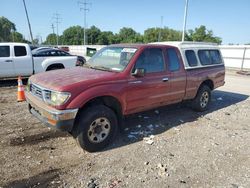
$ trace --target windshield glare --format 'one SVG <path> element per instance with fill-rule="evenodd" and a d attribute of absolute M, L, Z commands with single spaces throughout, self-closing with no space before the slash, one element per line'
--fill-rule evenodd
<path fill-rule="evenodd" d="M 137 49 L 136 48 L 120 47 L 105 47 L 96 53 L 88 62 L 88 63 L 91 67 L 96 68 L 101 67 L 99 68 L 107 69 L 111 71 L 116 71 L 120 72 L 124 70 L 135 53 Z"/>

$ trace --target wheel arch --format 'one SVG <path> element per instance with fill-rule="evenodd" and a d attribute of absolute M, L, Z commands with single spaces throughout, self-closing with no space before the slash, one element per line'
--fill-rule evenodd
<path fill-rule="evenodd" d="M 193 98 L 195 98 L 198 94 L 200 90 L 202 87 L 203 86 L 205 85 L 209 87 L 211 91 L 214 89 L 214 84 L 212 80 L 211 79 L 207 79 L 203 80 L 200 84 L 199 87 L 198 86 L 194 94 Z"/>
<path fill-rule="evenodd" d="M 89 107 L 96 105 L 104 105 L 108 107 L 112 110 L 113 110 L 117 117 L 118 125 L 122 125 L 121 124 L 123 120 L 123 111 L 121 102 L 115 97 L 113 96 L 106 95 L 104 96 L 98 96 L 88 100 L 81 108 L 80 107 L 76 116 L 75 122 L 76 122 L 80 115 L 82 111 L 88 108 Z M 77 129 L 77 128 L 74 123 L 74 125 L 72 130 L 72 134 L 75 138 L 77 135 L 76 131 Z M 121 127 L 123 126 L 118 126 Z"/>
<path fill-rule="evenodd" d="M 108 95 L 104 96 L 99 96 L 91 99 L 83 105 L 80 109 L 80 110 L 89 106 L 100 104 L 104 105 L 112 109 L 115 113 L 120 114 L 118 113 L 122 114 L 122 106 L 118 99 L 113 96 L 109 96 Z"/>
<path fill-rule="evenodd" d="M 207 85 L 211 90 L 211 92 L 214 88 L 214 84 L 212 80 L 211 79 L 207 79 L 203 81 L 200 85 L 199 90 L 203 85 Z"/>
<path fill-rule="evenodd" d="M 55 70 L 53 68 L 61 69 L 65 68 L 63 64 L 61 63 L 56 63 L 49 65 L 46 69 L 46 71 L 53 70 Z"/>

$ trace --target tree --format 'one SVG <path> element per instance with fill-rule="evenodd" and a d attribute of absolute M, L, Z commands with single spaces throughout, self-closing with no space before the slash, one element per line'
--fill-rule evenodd
<path fill-rule="evenodd" d="M 144 36 L 139 33 L 138 32 L 135 36 L 135 39 L 136 43 L 143 43 L 144 41 Z"/>
<path fill-rule="evenodd" d="M 101 32 L 97 39 L 98 39 L 98 40 L 97 44 L 101 45 L 105 45 L 114 44 L 115 42 L 115 37 L 113 33 L 114 32 L 108 31 L 105 31 Z"/>
<path fill-rule="evenodd" d="M 50 33 L 52 34 L 49 34 L 46 38 L 46 42 L 45 40 L 44 44 L 52 45 L 56 45 L 57 40 L 56 42 L 57 38 L 56 34 Z"/>
<path fill-rule="evenodd" d="M 83 43 L 83 32 L 84 34 L 83 28 L 82 28 L 79 26 L 73 26 L 71 27 L 70 27 L 63 31 L 63 33 L 61 37 L 60 38 L 61 42 L 59 42 L 67 45 L 79 45 Z"/>
<path fill-rule="evenodd" d="M 22 34 L 18 32 L 14 31 L 13 33 L 12 31 L 12 40 L 15 42 L 27 42 L 24 38 Z"/>
<path fill-rule="evenodd" d="M 144 31 L 144 42 L 147 43 L 152 42 L 156 42 L 160 39 L 160 41 L 179 41 L 181 38 L 181 32 L 165 27 L 166 28 L 150 28 Z M 159 33 L 161 33 L 160 37 L 159 39 Z"/>
<path fill-rule="evenodd" d="M 161 34 L 162 32 L 161 36 L 162 34 L 162 39 L 159 40 L 163 41 L 180 41 L 181 39 L 182 33 L 183 32 L 179 31 L 173 29 L 167 28 L 163 28 Z"/>
<path fill-rule="evenodd" d="M 161 28 L 149 28 L 145 30 L 143 35 L 142 35 L 131 28 L 125 27 L 121 28 L 119 32 L 115 34 L 110 31 L 102 31 L 95 26 L 91 26 L 86 32 L 87 36 L 87 44 L 95 44 L 106 45 L 120 43 L 142 43 L 157 42 L 158 40 L 163 41 L 181 41 L 182 32 L 177 30 L 171 29 L 167 27 Z M 203 41 L 210 42 L 221 43 L 221 38 L 214 36 L 212 30 L 207 30 L 205 26 L 201 26 L 193 30 L 189 30 L 185 35 L 186 41 Z M 73 26 L 64 30 L 62 35 L 59 38 L 59 43 L 67 45 L 79 45 L 83 44 L 83 37 L 84 29 L 79 26 Z M 45 44 L 55 44 L 56 39 L 56 34 L 49 34 L 46 39 Z"/>
<path fill-rule="evenodd" d="M 144 31 L 144 41 L 145 43 L 154 42 L 158 41 L 158 36 L 159 30 L 156 28 L 148 28 L 148 29 Z"/>
<path fill-rule="evenodd" d="M 87 33 L 88 44 L 97 44 L 98 42 L 98 38 L 101 33 L 101 30 L 98 28 L 94 26 L 92 26 L 88 29 L 87 30 L 86 34 Z"/>
<path fill-rule="evenodd" d="M 124 27 L 121 29 L 120 30 L 117 36 L 118 37 L 117 40 L 118 43 L 133 43 L 137 42 L 136 40 L 139 34 L 131 28 L 125 27 Z"/>
<path fill-rule="evenodd" d="M 211 42 L 221 44 L 222 41 L 221 38 L 214 36 L 213 31 L 211 30 L 207 30 L 205 26 L 203 25 L 199 26 L 201 27 L 195 28 L 195 30 L 189 30 L 187 34 L 186 35 L 186 40 L 190 41 L 207 42 Z"/>
<path fill-rule="evenodd" d="M 16 30 L 15 24 L 11 22 L 11 21 L 4 17 L 0 17 L 0 41 L 3 42 L 9 42 L 13 40 L 13 36 L 12 38 L 11 32 L 15 32 Z"/>

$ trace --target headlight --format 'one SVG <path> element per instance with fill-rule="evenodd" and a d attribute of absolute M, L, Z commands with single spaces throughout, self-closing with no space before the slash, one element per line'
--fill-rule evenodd
<path fill-rule="evenodd" d="M 50 91 L 46 91 L 44 100 L 49 104 L 55 106 L 57 106 L 65 104 L 70 97 L 70 93 L 66 92 L 62 92 Z"/>

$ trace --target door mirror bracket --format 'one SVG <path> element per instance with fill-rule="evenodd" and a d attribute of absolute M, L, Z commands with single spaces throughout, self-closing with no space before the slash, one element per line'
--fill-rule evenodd
<path fill-rule="evenodd" d="M 135 70 L 132 74 L 132 76 L 137 77 L 144 77 L 145 75 L 145 69 L 141 68 L 139 68 L 135 69 Z"/>

